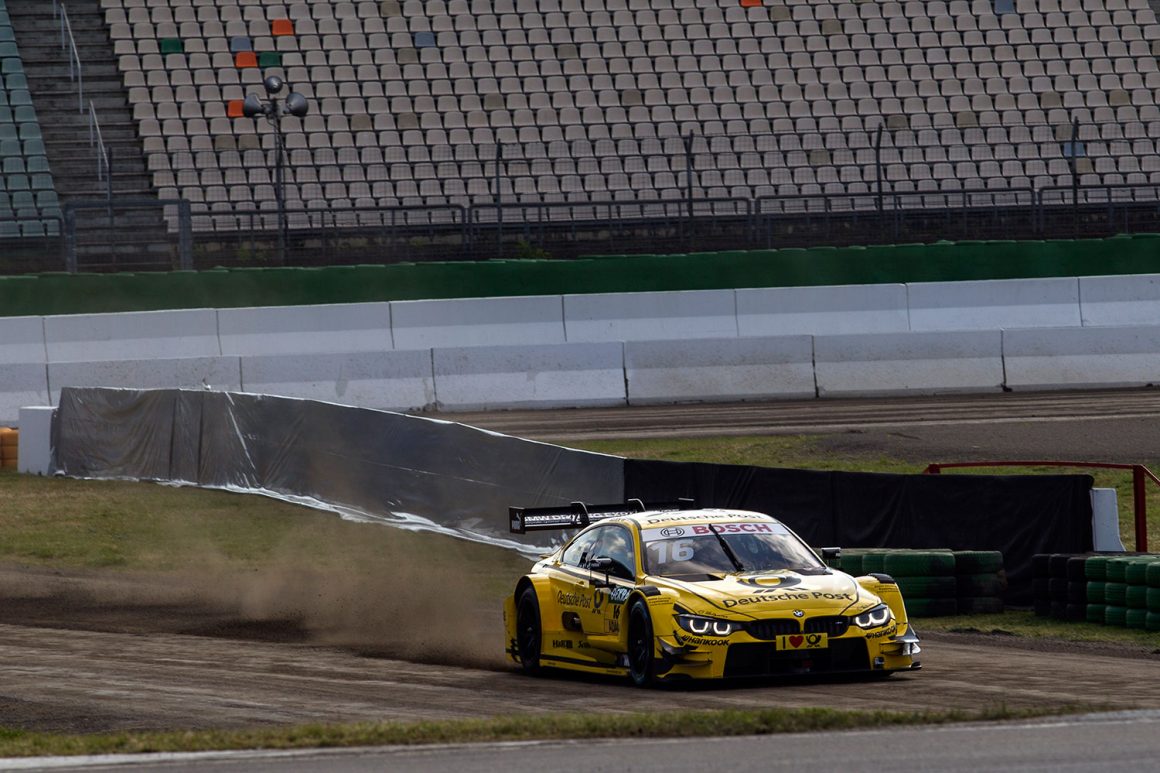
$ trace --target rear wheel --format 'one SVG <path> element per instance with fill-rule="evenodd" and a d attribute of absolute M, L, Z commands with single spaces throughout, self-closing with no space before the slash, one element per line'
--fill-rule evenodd
<path fill-rule="evenodd" d="M 538 598 L 533 587 L 527 586 L 518 597 L 516 618 L 518 655 L 522 672 L 533 675 L 539 673 L 542 638 Z"/>
<path fill-rule="evenodd" d="M 653 683 L 655 676 L 655 645 L 650 613 L 646 604 L 638 598 L 631 606 L 629 613 L 628 638 L 628 655 L 630 676 L 637 686 L 647 686 Z"/>

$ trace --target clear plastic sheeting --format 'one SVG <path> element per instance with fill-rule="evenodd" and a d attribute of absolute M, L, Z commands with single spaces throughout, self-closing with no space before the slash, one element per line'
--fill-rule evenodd
<path fill-rule="evenodd" d="M 576 501 L 619 502 L 624 492 L 624 459 L 515 438 L 455 423 L 395 413 L 275 396 L 208 391 L 65 388 L 61 393 L 55 441 L 57 472 L 75 477 L 147 479 L 264 494 L 318 506 L 347 517 L 446 532 L 507 547 L 545 546 L 551 537 L 510 535 L 508 527 L 508 506 L 555 506 Z"/>

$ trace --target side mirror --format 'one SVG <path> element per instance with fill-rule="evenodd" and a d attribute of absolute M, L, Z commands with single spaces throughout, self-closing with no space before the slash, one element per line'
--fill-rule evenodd
<path fill-rule="evenodd" d="M 841 558 L 842 549 L 839 547 L 825 547 L 821 549 L 821 556 L 824 562 L 825 561 L 837 560 Z"/>
<path fill-rule="evenodd" d="M 610 585 L 610 572 L 613 565 L 613 560 L 607 556 L 599 556 L 588 561 L 588 568 L 594 572 L 603 572 L 605 576 L 604 579 L 604 586 Z"/>

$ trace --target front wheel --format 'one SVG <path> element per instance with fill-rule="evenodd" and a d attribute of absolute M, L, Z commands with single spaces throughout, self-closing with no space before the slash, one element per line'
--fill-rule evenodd
<path fill-rule="evenodd" d="M 539 673 L 542 637 L 538 599 L 533 587 L 527 586 L 518 598 L 516 619 L 517 635 L 517 649 L 521 670 L 527 674 L 534 675 Z"/>
<path fill-rule="evenodd" d="M 628 630 L 628 656 L 630 677 L 637 686 L 647 686 L 653 683 L 655 676 L 655 644 L 650 613 L 646 604 L 638 598 L 631 606 L 629 611 Z"/>

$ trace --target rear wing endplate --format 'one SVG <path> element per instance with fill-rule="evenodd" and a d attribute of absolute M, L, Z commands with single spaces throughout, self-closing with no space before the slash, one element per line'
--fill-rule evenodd
<path fill-rule="evenodd" d="M 592 523 L 610 518 L 642 512 L 657 511 L 661 512 L 685 510 L 695 507 L 695 500 L 682 498 L 675 501 L 645 504 L 641 499 L 631 499 L 623 503 L 594 505 L 581 502 L 574 502 L 566 506 L 533 508 L 509 507 L 510 532 L 520 534 L 534 531 L 555 530 L 586 527 Z"/>

